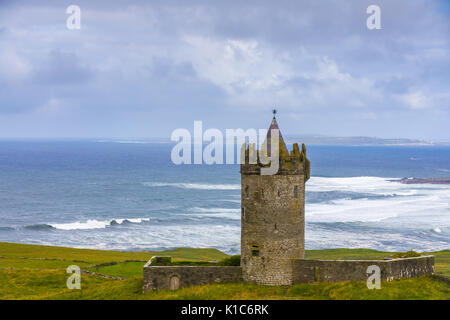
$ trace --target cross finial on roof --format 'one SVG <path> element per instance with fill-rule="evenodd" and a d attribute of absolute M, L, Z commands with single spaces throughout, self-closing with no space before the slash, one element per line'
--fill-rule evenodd
<path fill-rule="evenodd" d="M 274 108 L 272 111 L 272 112 L 274 116 L 274 119 L 276 114 L 277 114 L 277 110 Z"/>

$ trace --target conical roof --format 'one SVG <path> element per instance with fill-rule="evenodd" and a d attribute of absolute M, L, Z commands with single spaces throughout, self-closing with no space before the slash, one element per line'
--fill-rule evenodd
<path fill-rule="evenodd" d="M 267 133 L 266 140 L 264 141 L 264 145 L 267 145 L 267 153 L 270 157 L 271 151 L 271 134 L 272 130 L 278 130 L 279 134 L 279 145 L 280 147 L 279 154 L 282 154 L 284 150 L 284 152 L 289 155 L 289 153 L 286 145 L 280 130 L 275 116 L 274 116 L 271 123 Z"/>

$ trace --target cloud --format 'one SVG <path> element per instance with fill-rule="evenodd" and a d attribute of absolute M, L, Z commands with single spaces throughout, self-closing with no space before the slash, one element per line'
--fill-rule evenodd
<path fill-rule="evenodd" d="M 53 115 L 44 133 L 56 136 L 117 135 L 168 136 L 172 128 L 188 126 L 193 119 L 202 119 L 216 126 L 239 127 L 255 127 L 267 120 L 267 113 L 274 105 L 278 105 L 285 130 L 292 133 L 307 132 L 340 135 L 376 135 L 380 132 L 397 136 L 415 136 L 418 132 L 411 125 L 420 123 L 425 136 L 445 135 L 445 120 L 449 121 L 450 45 L 450 19 L 439 11 L 439 0 L 379 0 L 383 30 L 366 29 L 366 8 L 373 2 L 368 0 L 339 1 L 327 0 L 279 1 L 263 0 L 255 2 L 201 0 L 190 2 L 180 0 L 166 1 L 77 1 L 82 11 L 81 30 L 68 30 L 65 23 L 68 16 L 60 0 L 43 0 L 37 5 L 32 1 L 2 1 L 0 16 L 0 135 L 43 135 L 42 126 L 34 126 L 30 119 Z M 31 124 L 27 129 L 19 129 L 21 116 Z M 424 118 L 423 110 L 440 117 Z M 296 119 L 307 119 L 300 128 Z"/>
<path fill-rule="evenodd" d="M 190 61 L 199 76 L 213 83 L 228 93 L 228 102 L 230 106 L 257 108 L 276 98 L 278 103 L 282 105 L 284 109 L 297 109 L 303 105 L 307 105 L 325 108 L 330 104 L 342 107 L 362 107 L 381 96 L 380 90 L 376 88 L 374 82 L 365 77 L 354 77 L 346 72 L 341 72 L 336 62 L 325 56 L 316 56 L 303 48 L 294 58 L 291 52 L 284 50 L 275 50 L 271 47 L 260 45 L 257 41 L 243 40 L 215 40 L 199 37 L 186 37 L 185 41 L 188 45 L 187 49 L 181 51 L 182 57 Z"/>
<path fill-rule="evenodd" d="M 51 85 L 57 85 L 78 84 L 76 83 L 84 84 L 94 76 L 95 71 L 90 67 L 83 64 L 78 56 L 74 53 L 62 52 L 58 50 L 52 50 L 49 54 L 40 64 L 35 67 L 36 69 L 33 75 L 33 80 L 40 84 L 45 83 Z"/>
<path fill-rule="evenodd" d="M 414 110 L 421 109 L 431 108 L 433 107 L 433 103 L 430 98 L 421 91 L 417 91 L 413 91 L 409 93 L 405 94 L 399 96 L 399 99 L 408 107 Z"/>
<path fill-rule="evenodd" d="M 4 48 L 0 53 L 0 80 L 4 83 L 13 83 L 22 80 L 26 79 L 31 73 L 31 66 L 29 62 L 26 58 L 19 55 L 14 49 L 10 48 Z"/>

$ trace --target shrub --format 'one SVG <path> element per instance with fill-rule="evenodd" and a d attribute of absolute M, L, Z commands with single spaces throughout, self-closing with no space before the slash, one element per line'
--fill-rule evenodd
<path fill-rule="evenodd" d="M 217 265 L 224 266 L 240 266 L 241 255 L 233 255 L 231 256 L 226 258 L 220 261 L 219 261 Z"/>
<path fill-rule="evenodd" d="M 421 256 L 421 254 L 413 250 L 408 251 L 403 253 L 403 252 L 396 253 L 391 256 L 393 258 L 404 258 L 417 257 Z"/>
<path fill-rule="evenodd" d="M 156 266 L 164 266 L 171 265 L 172 261 L 172 258 L 169 256 L 154 256 L 150 258 L 151 262 L 151 265 Z"/>

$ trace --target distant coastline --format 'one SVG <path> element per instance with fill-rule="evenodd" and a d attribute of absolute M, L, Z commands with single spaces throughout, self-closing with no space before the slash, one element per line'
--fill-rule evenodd
<path fill-rule="evenodd" d="M 339 137 L 320 135 L 309 134 L 301 135 L 296 134 L 294 135 L 286 135 L 285 138 L 286 143 L 290 144 L 298 142 L 304 143 L 307 145 L 335 145 L 358 146 L 441 146 L 446 147 L 450 146 L 450 140 L 437 140 L 431 141 L 415 139 L 399 138 L 385 138 L 358 136 L 348 137 Z M 140 144 L 172 144 L 176 142 L 167 137 L 80 137 L 43 138 L 29 137 L 0 137 L 0 141 L 6 142 L 11 141 L 20 141 L 24 142 L 29 141 L 86 141 L 102 143 Z"/>
<path fill-rule="evenodd" d="M 319 135 L 287 135 L 285 139 L 287 144 L 291 144 L 297 142 L 305 143 L 307 145 L 335 145 L 358 146 L 450 146 L 450 141 L 429 141 L 414 139 L 398 138 L 388 139 L 373 137 L 365 137 L 361 136 L 353 137 L 338 137 Z M 98 139 L 92 140 L 98 142 L 125 143 L 125 144 L 156 143 L 175 143 L 168 138 L 111 138 L 109 139 Z"/>
<path fill-rule="evenodd" d="M 398 138 L 392 138 L 388 139 L 375 137 L 366 137 L 362 136 L 348 137 L 337 137 L 318 135 L 293 135 L 287 137 L 288 142 L 292 142 L 301 141 L 302 143 L 314 145 L 338 145 L 361 146 L 450 146 L 450 141 L 428 141 L 416 139 Z"/>

